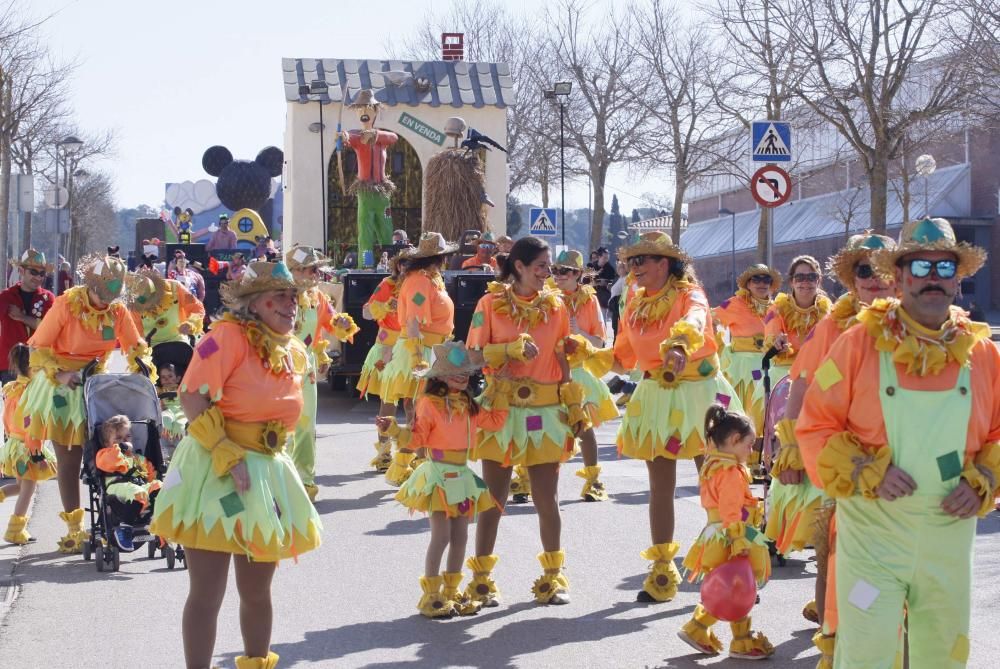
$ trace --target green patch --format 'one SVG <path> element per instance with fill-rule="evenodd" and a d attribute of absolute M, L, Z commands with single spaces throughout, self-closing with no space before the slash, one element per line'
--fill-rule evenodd
<path fill-rule="evenodd" d="M 22 477 L 26 474 L 28 469 L 28 463 L 22 460 L 17 462 L 16 469 L 20 477 Z"/>
<path fill-rule="evenodd" d="M 114 339 L 115 335 L 114 328 L 110 326 L 105 326 L 102 331 L 102 338 L 106 341 L 110 341 Z"/>
<path fill-rule="evenodd" d="M 485 318 L 483 312 L 478 311 L 473 314 L 471 324 L 472 322 L 472 327 L 480 327 L 484 324 Z"/>
<path fill-rule="evenodd" d="M 932 243 L 945 238 L 945 233 L 931 219 L 923 219 L 914 229 L 911 239 L 916 242 L 921 243 Z"/>
<path fill-rule="evenodd" d="M 53 395 L 52 403 L 54 408 L 58 410 L 64 408 L 69 404 L 66 398 L 58 393 Z"/>
<path fill-rule="evenodd" d="M 712 364 L 708 359 L 704 359 L 698 368 L 698 371 L 701 376 L 705 377 L 709 376 L 712 372 L 714 368 Z"/>
<path fill-rule="evenodd" d="M 111 294 L 117 297 L 122 293 L 123 283 L 121 279 L 112 279 L 107 282 L 106 286 L 110 294 Z"/>
<path fill-rule="evenodd" d="M 957 477 L 962 473 L 962 461 L 957 451 L 953 451 L 937 458 L 937 463 L 942 481 L 947 481 Z"/>
<path fill-rule="evenodd" d="M 425 302 L 427 298 L 421 293 L 417 291 L 412 298 L 412 302 L 418 306 L 420 306 Z"/>
<path fill-rule="evenodd" d="M 871 249 L 880 249 L 885 248 L 885 244 L 881 238 L 874 235 L 872 235 L 865 240 L 861 245 L 862 248 Z"/>
<path fill-rule="evenodd" d="M 466 363 L 467 359 L 465 351 L 459 348 L 454 348 L 448 353 L 447 358 L 450 363 L 456 367 L 460 367 Z"/>
<path fill-rule="evenodd" d="M 754 541 L 757 536 L 758 536 L 759 532 L 754 528 L 748 525 L 745 529 L 745 534 L 746 538 L 750 541 Z"/>
<path fill-rule="evenodd" d="M 219 500 L 225 514 L 227 518 L 235 515 L 243 511 L 245 507 L 238 493 L 234 491 Z"/>

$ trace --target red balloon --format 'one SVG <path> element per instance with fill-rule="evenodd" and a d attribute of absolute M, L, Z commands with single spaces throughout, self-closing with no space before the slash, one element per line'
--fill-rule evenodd
<path fill-rule="evenodd" d="M 720 620 L 730 622 L 741 620 L 749 614 L 756 600 L 757 587 L 749 557 L 735 557 L 711 571 L 702 581 L 700 592 L 702 604 L 711 615 Z"/>

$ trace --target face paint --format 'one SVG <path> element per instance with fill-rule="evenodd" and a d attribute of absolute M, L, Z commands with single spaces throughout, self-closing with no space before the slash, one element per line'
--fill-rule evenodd
<path fill-rule="evenodd" d="M 269 309 L 273 309 L 274 305 L 272 300 L 269 299 L 265 301 L 265 307 Z"/>

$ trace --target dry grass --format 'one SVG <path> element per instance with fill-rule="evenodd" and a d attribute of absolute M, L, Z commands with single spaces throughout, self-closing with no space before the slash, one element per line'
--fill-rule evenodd
<path fill-rule="evenodd" d="M 425 192 L 422 225 L 423 232 L 439 232 L 448 240 L 458 240 L 466 230 L 486 231 L 486 216 L 482 199 L 485 187 L 485 176 L 477 154 L 460 149 L 450 149 L 436 155 L 428 161 L 425 170 Z"/>

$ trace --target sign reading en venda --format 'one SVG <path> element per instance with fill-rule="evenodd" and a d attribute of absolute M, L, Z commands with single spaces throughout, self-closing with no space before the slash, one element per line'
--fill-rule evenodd
<path fill-rule="evenodd" d="M 443 145 L 445 138 L 445 134 L 433 128 L 405 112 L 401 114 L 398 122 L 402 126 L 411 130 L 420 136 L 439 145 Z"/>

